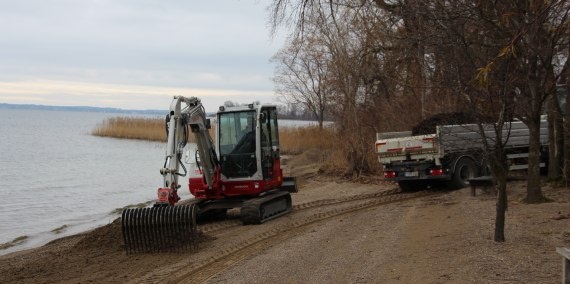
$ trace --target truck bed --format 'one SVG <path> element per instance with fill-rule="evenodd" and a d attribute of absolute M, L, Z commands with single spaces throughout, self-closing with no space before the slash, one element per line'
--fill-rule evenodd
<path fill-rule="evenodd" d="M 464 125 L 446 125 L 437 127 L 437 135 L 439 138 L 439 142 L 445 152 L 453 152 L 464 151 L 474 149 L 483 149 L 483 135 L 481 135 L 477 124 L 466 124 Z M 514 122 L 506 123 L 502 132 L 502 140 L 506 141 L 505 148 L 528 147 L 529 141 L 529 131 L 526 125 L 519 120 Z M 483 128 L 487 141 L 490 146 L 494 146 L 497 139 L 493 125 L 485 124 Z M 540 139 L 541 144 L 548 145 L 548 124 L 546 120 L 541 120 Z"/>
<path fill-rule="evenodd" d="M 387 164 L 394 161 L 400 161 L 408 159 L 415 160 L 428 160 L 440 158 L 449 153 L 483 149 L 483 136 L 480 132 L 477 124 L 466 124 L 462 125 L 451 125 L 437 126 L 437 133 L 433 134 L 413 136 L 405 136 L 410 131 L 404 132 L 400 132 L 378 133 L 375 145 L 379 162 L 383 164 Z M 507 141 L 504 148 L 528 147 L 529 139 L 529 131 L 526 125 L 520 121 L 506 123 L 503 132 L 503 141 Z M 486 138 L 490 146 L 494 146 L 496 139 L 495 131 L 492 124 L 484 124 L 483 129 Z M 546 120 L 541 120 L 540 140 L 541 144 L 548 145 L 548 125 Z"/>

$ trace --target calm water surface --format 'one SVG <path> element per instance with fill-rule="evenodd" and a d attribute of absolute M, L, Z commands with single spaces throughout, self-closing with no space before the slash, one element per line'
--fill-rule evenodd
<path fill-rule="evenodd" d="M 92 129 L 106 117 L 115 116 L 129 116 L 124 114 L 117 114 L 32 110 L 0 110 L 0 195 L 3 199 L 0 208 L 0 244 L 7 243 L 21 236 L 27 236 L 26 242 L 8 249 L 0 250 L 0 255 L 22 249 L 41 245 L 51 240 L 97 227 L 111 222 L 119 216 L 118 209 L 129 205 L 148 202 L 152 203 L 156 196 L 156 189 L 163 184 L 159 169 L 164 163 L 165 143 L 97 137 L 89 134 Z M 302 126 L 315 123 L 295 121 L 282 121 L 280 126 Z M 179 192 L 183 199 L 192 197 L 184 186 Z M 65 226 L 58 234 L 52 231 Z"/>
<path fill-rule="evenodd" d="M 154 199 L 156 190 L 161 184 L 162 178 L 158 171 L 164 160 L 164 143 L 150 142 L 96 137 L 89 134 L 94 127 L 105 118 L 116 114 L 29 110 L 0 110 L 0 195 L 4 198 L 0 210 L 0 243 L 7 243 L 20 236 L 28 236 L 28 240 L 21 245 L 0 252 L 4 254 L 19 249 L 40 245 L 50 240 L 108 223 L 119 216 L 112 212 L 127 205 L 145 202 Z M 59 235 L 50 231 L 65 225 L 66 227 Z M 189 196 L 188 191 L 181 192 Z"/>

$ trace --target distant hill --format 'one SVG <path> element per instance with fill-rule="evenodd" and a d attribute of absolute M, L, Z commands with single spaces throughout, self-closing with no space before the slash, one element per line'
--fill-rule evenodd
<path fill-rule="evenodd" d="M 47 105 L 27 104 L 14 104 L 0 103 L 0 109 L 23 109 L 40 110 L 63 111 L 91 112 L 114 113 L 142 114 L 159 115 L 163 115 L 167 113 L 167 110 L 129 110 L 117 108 L 101 107 L 79 106 L 51 106 Z"/>

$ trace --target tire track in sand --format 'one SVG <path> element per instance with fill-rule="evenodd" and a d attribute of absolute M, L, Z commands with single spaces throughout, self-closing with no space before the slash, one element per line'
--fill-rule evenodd
<path fill-rule="evenodd" d="M 248 257 L 258 252 L 302 233 L 309 229 L 314 224 L 339 216 L 370 208 L 436 194 L 437 192 L 428 190 L 406 194 L 385 194 L 379 193 L 362 195 L 358 198 L 342 198 L 343 202 L 334 199 L 310 202 L 298 205 L 304 209 L 327 205 L 338 205 L 325 212 L 315 213 L 278 228 L 273 228 L 257 235 L 254 237 L 223 249 L 215 255 L 200 261 L 191 258 L 171 264 L 166 267 L 161 267 L 130 281 L 134 283 L 149 283 L 164 282 L 187 283 L 201 283 Z M 357 203 L 345 205 L 345 203 L 353 203 Z"/>
<path fill-rule="evenodd" d="M 389 195 L 400 193 L 402 191 L 398 188 L 393 189 L 385 190 L 376 193 L 362 194 L 340 198 L 334 199 L 325 199 L 302 203 L 293 205 L 293 212 L 298 212 L 303 210 L 312 209 L 319 207 L 327 206 L 350 202 L 365 199 L 376 198 Z M 220 230 L 242 225 L 242 221 L 238 219 L 239 215 L 237 216 L 232 216 L 233 218 L 229 220 L 217 221 L 213 223 L 206 224 L 200 225 L 198 229 L 203 233 L 212 233 Z"/>

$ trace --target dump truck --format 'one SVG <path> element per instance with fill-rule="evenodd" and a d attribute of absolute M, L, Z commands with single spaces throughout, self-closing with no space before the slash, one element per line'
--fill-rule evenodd
<path fill-rule="evenodd" d="M 469 185 L 469 179 L 490 174 L 489 165 L 485 158 L 483 139 L 487 139 L 488 145 L 495 145 L 496 138 L 494 124 L 482 124 L 483 133 L 478 124 L 462 124 L 458 125 L 437 125 L 435 133 L 420 135 L 412 135 L 412 131 L 377 133 L 375 148 L 378 160 L 383 166 L 384 178 L 398 183 L 403 191 L 420 190 L 435 186 L 444 186 L 454 188 L 461 188 Z M 523 170 L 528 168 L 529 136 L 529 128 L 519 120 L 505 123 L 503 130 L 503 136 L 509 166 L 509 170 Z M 546 167 L 548 155 L 548 128 L 547 121 L 542 119 L 540 129 L 541 156 L 540 161 L 540 167 Z"/>

